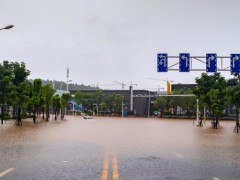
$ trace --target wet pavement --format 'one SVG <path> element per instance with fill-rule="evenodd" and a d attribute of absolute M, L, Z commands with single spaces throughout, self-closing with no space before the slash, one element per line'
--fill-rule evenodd
<path fill-rule="evenodd" d="M 116 180 L 120 179 L 127 180 L 178 180 L 182 179 L 197 180 L 214 179 L 212 180 L 224 179 L 231 180 L 240 179 L 240 134 L 233 133 L 235 122 L 221 121 L 219 129 L 211 129 L 211 123 L 207 122 L 202 128 L 193 126 L 193 121 L 189 120 L 180 120 L 164 119 L 96 117 L 91 120 L 85 120 L 80 116 L 67 116 L 65 120 L 50 121 L 46 122 L 39 120 L 38 124 L 33 124 L 31 120 L 24 120 L 23 126 L 15 127 L 13 121 L 9 121 L 5 124 L 0 126 L 0 179 L 13 180 L 63 179 L 78 180 Z"/>

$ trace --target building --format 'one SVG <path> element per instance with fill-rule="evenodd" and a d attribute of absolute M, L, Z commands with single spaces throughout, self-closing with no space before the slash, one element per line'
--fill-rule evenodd
<path fill-rule="evenodd" d="M 153 108 L 153 102 L 156 98 L 157 94 L 158 96 L 157 92 L 153 92 L 145 90 L 134 90 L 130 88 L 129 90 L 102 90 L 103 94 L 106 96 L 117 94 L 123 95 L 124 99 L 124 102 L 126 102 L 124 107 L 125 111 L 133 113 L 138 116 L 147 116 L 148 114 L 148 110 L 149 108 L 149 113 L 152 114 Z M 82 93 L 94 93 L 97 91 L 95 90 L 81 90 Z M 74 91 L 70 90 L 70 94 L 73 95 L 78 91 Z M 155 97 L 150 97 L 150 96 L 154 96 Z"/>

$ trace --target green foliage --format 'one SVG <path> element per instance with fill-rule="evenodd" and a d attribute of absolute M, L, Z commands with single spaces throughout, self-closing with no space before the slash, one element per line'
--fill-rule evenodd
<path fill-rule="evenodd" d="M 1 122 L 3 125 L 3 120 L 4 120 L 6 116 L 4 115 L 5 111 L 3 104 L 9 103 L 10 95 L 12 87 L 12 70 L 11 63 L 7 62 L 9 61 L 4 61 L 3 64 L 0 64 L 0 104 L 2 104 L 1 109 L 2 114 L 1 115 Z"/>
<path fill-rule="evenodd" d="M 120 114 L 122 110 L 122 105 L 124 98 L 122 95 L 118 94 L 117 93 L 114 97 L 114 109 L 117 114 Z"/>
<path fill-rule="evenodd" d="M 88 93 L 84 94 L 83 98 L 82 103 L 86 111 L 87 110 L 92 110 L 94 106 L 93 103 L 94 105 L 94 94 L 92 93 Z"/>
<path fill-rule="evenodd" d="M 48 122 L 49 116 L 50 105 L 52 104 L 52 98 L 55 92 L 55 91 L 52 87 L 51 85 L 45 85 L 41 88 L 43 88 L 43 98 L 45 103 L 46 109 L 46 119 Z"/>
<path fill-rule="evenodd" d="M 184 109 L 190 110 L 191 109 L 193 110 L 195 108 L 196 102 L 196 97 L 192 96 L 181 96 L 177 97 L 173 97 L 172 96 L 171 101 L 170 103 L 172 107 L 176 107 L 178 106 Z M 183 88 L 183 89 L 173 91 L 172 94 L 193 94 L 192 90 L 190 89 Z"/>
<path fill-rule="evenodd" d="M 83 102 L 83 100 L 84 96 L 82 92 L 78 91 L 77 91 L 74 96 L 74 100 L 78 106 L 79 105 Z"/>
<path fill-rule="evenodd" d="M 69 85 L 69 90 L 77 91 L 86 90 L 99 90 L 99 88 L 94 86 L 79 84 L 81 85 L 77 84 L 71 83 Z M 66 88 L 67 85 L 66 82 L 62 81 L 58 81 L 54 80 L 54 82 L 51 80 L 42 80 L 43 84 L 46 85 L 53 85 L 54 83 L 55 89 L 64 90 L 66 90 L 67 86 Z M 31 82 L 34 80 L 28 80 Z"/>
<path fill-rule="evenodd" d="M 166 98 L 162 97 L 157 98 L 154 102 L 154 107 L 157 109 L 165 109 L 166 108 L 166 104 L 167 104 Z"/>
<path fill-rule="evenodd" d="M 61 103 L 59 95 L 56 95 L 52 97 L 52 103 L 54 111 L 59 111 L 61 107 Z"/>
<path fill-rule="evenodd" d="M 220 91 L 217 89 L 212 89 L 207 93 L 207 97 L 208 96 L 211 103 L 211 108 L 213 112 L 214 115 L 218 116 L 222 113 L 224 105 L 223 107 L 223 104 L 221 102 Z"/>
<path fill-rule="evenodd" d="M 61 100 L 61 105 L 62 111 L 67 105 L 68 101 L 69 101 L 71 96 L 70 95 L 69 93 L 64 93 L 63 95 L 62 93 Z"/>
<path fill-rule="evenodd" d="M 202 101 L 203 106 L 205 106 L 211 109 L 213 114 L 216 116 L 219 116 L 223 110 L 225 103 L 226 95 L 226 91 L 227 83 L 224 77 L 221 77 L 220 73 L 213 73 L 215 74 L 209 76 L 208 74 L 204 73 L 203 73 L 201 77 L 202 78 L 196 78 L 197 87 L 194 89 L 194 93 L 199 99 L 201 103 Z"/>
<path fill-rule="evenodd" d="M 101 104 L 104 98 L 104 94 L 103 93 L 101 90 L 97 90 L 99 91 L 96 91 L 93 98 L 94 98 L 96 104 L 99 104 L 97 105 Z"/>

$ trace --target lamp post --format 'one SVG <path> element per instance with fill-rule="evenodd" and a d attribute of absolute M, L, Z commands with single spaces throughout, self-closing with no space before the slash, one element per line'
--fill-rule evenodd
<path fill-rule="evenodd" d="M 150 102 L 151 104 L 150 97 L 150 92 L 149 90 L 149 94 L 148 105 L 148 119 L 150 115 Z"/>
<path fill-rule="evenodd" d="M 69 82 L 72 82 L 72 80 L 67 80 L 67 86 L 66 90 L 69 91 L 68 88 L 69 90 L 68 85 L 69 87 Z"/>
<path fill-rule="evenodd" d="M 10 29 L 14 27 L 13 25 L 9 25 L 5 27 L 0 29 L 1 30 Z"/>

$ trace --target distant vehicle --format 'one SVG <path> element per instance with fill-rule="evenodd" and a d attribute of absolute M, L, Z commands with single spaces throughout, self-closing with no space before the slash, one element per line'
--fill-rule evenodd
<path fill-rule="evenodd" d="M 89 119 L 93 119 L 93 117 L 88 115 L 82 117 L 86 120 Z"/>

